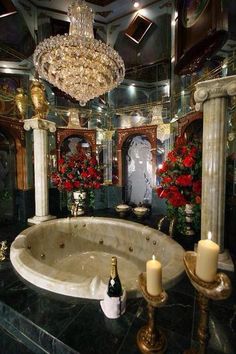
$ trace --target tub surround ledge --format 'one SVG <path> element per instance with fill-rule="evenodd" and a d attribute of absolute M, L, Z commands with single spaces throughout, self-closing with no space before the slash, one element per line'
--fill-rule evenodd
<path fill-rule="evenodd" d="M 122 284 L 126 288 L 128 297 L 136 297 L 141 295 L 138 289 L 138 277 L 141 272 L 145 271 L 146 261 L 151 258 L 153 252 L 163 265 L 163 282 L 166 290 L 176 284 L 184 274 L 183 259 L 184 249 L 172 239 L 159 231 L 143 225 L 124 220 L 101 217 L 81 217 L 79 218 L 71 218 L 51 220 L 31 227 L 21 232 L 12 244 L 10 251 L 10 257 L 13 267 L 24 279 L 41 288 L 60 294 L 69 296 L 96 299 L 103 299 L 109 277 L 112 255 L 117 256 L 119 272 Z"/>

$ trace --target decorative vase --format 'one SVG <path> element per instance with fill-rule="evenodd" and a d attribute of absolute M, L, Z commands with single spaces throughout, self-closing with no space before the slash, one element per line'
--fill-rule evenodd
<path fill-rule="evenodd" d="M 85 213 L 86 201 L 87 193 L 83 191 L 74 191 L 73 194 L 73 202 L 71 208 L 71 212 L 72 216 L 79 216 L 84 214 Z"/>
<path fill-rule="evenodd" d="M 195 233 L 195 232 L 192 227 L 194 211 L 193 210 L 193 205 L 191 204 L 186 204 L 185 207 L 185 214 L 186 228 L 185 235 L 189 236 L 193 236 Z"/>
<path fill-rule="evenodd" d="M 46 98 L 45 91 L 45 89 L 42 83 L 37 80 L 34 80 L 31 85 L 30 88 L 31 97 L 36 115 L 32 118 L 35 118 L 46 119 L 49 109 L 49 104 Z"/>
<path fill-rule="evenodd" d="M 81 191 L 77 190 L 79 191 L 74 191 L 73 194 L 74 201 L 80 206 L 84 206 L 83 207 L 85 206 L 86 196 L 87 198 L 87 193 L 85 191 Z"/>
<path fill-rule="evenodd" d="M 28 96 L 25 94 L 23 89 L 21 88 L 17 88 L 17 93 L 15 97 L 15 102 L 22 122 L 26 118 L 26 114 L 28 105 Z"/>

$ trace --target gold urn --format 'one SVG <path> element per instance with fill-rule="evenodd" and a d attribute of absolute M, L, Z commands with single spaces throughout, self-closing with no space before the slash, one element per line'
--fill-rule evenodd
<path fill-rule="evenodd" d="M 15 101 L 18 113 L 21 119 L 22 122 L 26 117 L 27 108 L 28 104 L 28 96 L 25 94 L 23 89 L 21 88 L 17 88 L 17 93 L 15 97 Z"/>
<path fill-rule="evenodd" d="M 49 104 L 46 98 L 45 93 L 45 89 L 42 83 L 41 84 L 38 80 L 34 80 L 31 85 L 30 89 L 32 102 L 33 102 L 34 108 L 36 114 L 34 117 L 34 118 L 38 118 L 45 119 L 47 116 L 49 109 Z"/>

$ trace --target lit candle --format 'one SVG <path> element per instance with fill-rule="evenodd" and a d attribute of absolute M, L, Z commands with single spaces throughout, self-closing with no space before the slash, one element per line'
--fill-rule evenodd
<path fill-rule="evenodd" d="M 198 243 L 197 255 L 196 264 L 196 275 L 201 279 L 206 282 L 210 282 L 214 281 L 217 272 L 218 260 L 219 251 L 219 247 L 216 243 L 211 240 L 212 235 L 211 232 L 208 232 L 208 239 L 204 240 L 200 240 Z"/>
<path fill-rule="evenodd" d="M 155 296 L 159 295 L 162 291 L 162 267 L 160 262 L 156 260 L 154 255 L 153 254 L 152 260 L 147 261 L 146 266 L 146 282 L 147 292 L 151 295 Z"/>

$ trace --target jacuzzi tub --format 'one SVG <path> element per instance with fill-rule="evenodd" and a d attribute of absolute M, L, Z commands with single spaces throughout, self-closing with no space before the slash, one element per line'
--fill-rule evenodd
<path fill-rule="evenodd" d="M 19 234 L 11 245 L 10 258 L 15 270 L 25 279 L 36 286 L 59 294 L 95 299 L 101 299 L 106 289 L 110 273 L 112 255 L 116 255 L 118 259 L 118 269 L 121 281 L 129 296 L 139 296 L 137 280 L 139 274 L 145 271 L 146 261 L 151 258 L 153 254 L 161 261 L 163 268 L 163 285 L 166 290 L 175 284 L 180 278 L 184 271 L 183 262 L 184 249 L 168 236 L 156 230 L 140 224 L 124 220 L 96 217 L 79 217 L 53 220 L 30 227 Z"/>

